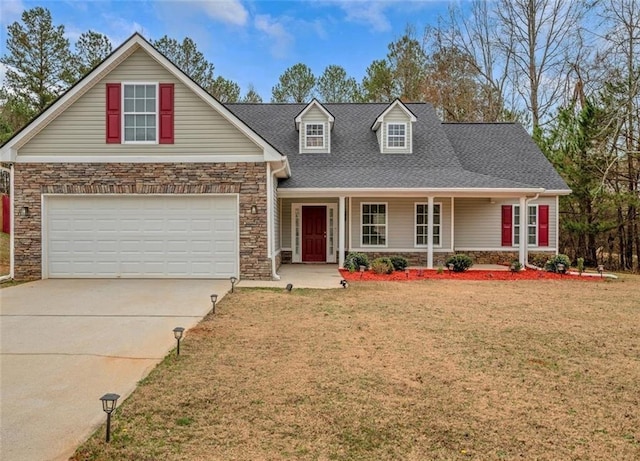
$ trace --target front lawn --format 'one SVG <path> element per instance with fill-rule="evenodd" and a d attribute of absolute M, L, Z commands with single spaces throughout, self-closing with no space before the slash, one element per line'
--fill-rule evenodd
<path fill-rule="evenodd" d="M 10 269 L 10 234 L 0 232 L 0 276 L 9 275 Z"/>
<path fill-rule="evenodd" d="M 133 395 L 120 405 L 113 419 L 111 445 L 104 445 L 104 426 L 76 452 L 72 460 L 246 460 L 269 459 L 277 460 L 588 459 L 640 459 L 640 276 L 623 276 L 619 281 L 592 283 L 547 280 L 514 282 L 426 280 L 409 283 L 354 283 L 347 290 L 292 290 L 239 289 L 219 302 L 217 313 L 186 334 L 178 360 L 172 353 L 143 381 Z"/>

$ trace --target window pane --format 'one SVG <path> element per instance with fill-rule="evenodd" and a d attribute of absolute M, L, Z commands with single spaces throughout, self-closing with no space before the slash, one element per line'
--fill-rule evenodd
<path fill-rule="evenodd" d="M 155 112 L 155 100 L 147 100 L 146 103 L 146 109 L 145 107 L 146 112 Z"/>
<path fill-rule="evenodd" d="M 125 141 L 133 141 L 134 139 L 134 129 L 132 128 L 125 128 L 124 137 Z"/>
<path fill-rule="evenodd" d="M 135 131 L 135 139 L 138 141 L 144 141 L 145 139 L 145 129 L 143 128 L 136 128 Z"/>
<path fill-rule="evenodd" d="M 124 85 L 124 97 L 127 98 L 132 98 L 134 95 L 134 88 L 136 88 L 132 85 Z"/>
<path fill-rule="evenodd" d="M 155 128 L 148 128 L 146 134 L 147 138 L 145 138 L 149 141 L 155 141 Z"/>
<path fill-rule="evenodd" d="M 146 126 L 149 127 L 155 127 L 155 115 L 147 115 L 146 118 Z"/>
<path fill-rule="evenodd" d="M 125 99 L 124 102 L 124 111 L 127 112 L 132 112 L 134 109 L 134 101 L 131 99 Z"/>

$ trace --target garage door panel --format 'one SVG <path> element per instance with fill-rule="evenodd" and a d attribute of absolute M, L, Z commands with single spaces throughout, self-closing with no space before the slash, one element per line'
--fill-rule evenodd
<path fill-rule="evenodd" d="M 192 277 L 213 278 L 237 275 L 238 248 L 237 239 L 237 200 L 235 196 L 55 196 L 46 198 L 45 205 L 47 232 L 46 254 L 48 277 L 163 277 L 167 278 Z"/>

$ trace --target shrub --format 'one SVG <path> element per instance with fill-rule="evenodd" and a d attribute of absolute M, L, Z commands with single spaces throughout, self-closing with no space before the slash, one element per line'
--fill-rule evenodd
<path fill-rule="evenodd" d="M 403 271 L 408 267 L 408 263 L 407 259 L 401 256 L 392 256 L 389 258 L 391 262 L 394 269 L 394 270 L 399 271 Z"/>
<path fill-rule="evenodd" d="M 394 268 L 390 258 L 385 257 L 381 257 L 374 260 L 371 265 L 371 270 L 377 274 L 390 274 L 393 272 Z"/>
<path fill-rule="evenodd" d="M 468 255 L 464 254 L 457 254 L 450 257 L 446 260 L 446 265 L 453 264 L 453 272 L 463 272 L 473 265 L 473 261 Z"/>
<path fill-rule="evenodd" d="M 558 254 L 548 260 L 547 261 L 544 267 L 545 270 L 549 272 L 558 272 L 557 265 L 560 264 L 564 264 L 565 270 L 569 270 L 570 265 L 571 261 L 567 255 L 563 254 Z"/>
<path fill-rule="evenodd" d="M 522 268 L 522 264 L 516 259 L 515 259 L 511 261 L 510 268 L 513 272 L 519 272 Z"/>
<path fill-rule="evenodd" d="M 577 268 L 580 275 L 584 272 L 584 258 L 581 257 L 577 259 Z"/>
<path fill-rule="evenodd" d="M 350 253 L 345 257 L 344 268 L 352 272 L 359 270 L 359 267 L 362 266 L 369 267 L 369 261 L 367 255 L 362 253 L 354 252 Z"/>

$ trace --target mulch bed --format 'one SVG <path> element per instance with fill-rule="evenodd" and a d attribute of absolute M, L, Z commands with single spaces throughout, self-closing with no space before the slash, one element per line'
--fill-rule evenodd
<path fill-rule="evenodd" d="M 507 281 L 524 280 L 573 280 L 596 281 L 603 280 L 599 277 L 574 275 L 568 274 L 563 275 L 551 272 L 532 270 L 526 270 L 515 273 L 508 271 L 472 270 L 459 273 L 446 271 L 438 274 L 437 270 L 417 269 L 409 269 L 406 271 L 396 271 L 391 274 L 377 274 L 370 270 L 363 272 L 357 272 L 350 273 L 348 270 L 342 269 L 340 271 L 343 277 L 349 282 L 366 281 L 409 281 L 429 279 L 438 280 L 503 280 Z"/>

